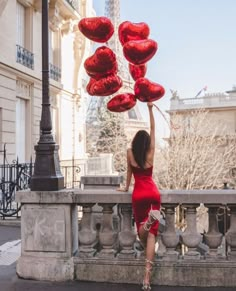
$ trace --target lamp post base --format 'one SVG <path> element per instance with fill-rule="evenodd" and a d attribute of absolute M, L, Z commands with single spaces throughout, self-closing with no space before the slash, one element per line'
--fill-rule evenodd
<path fill-rule="evenodd" d="M 33 191 L 55 191 L 60 190 L 64 188 L 64 178 L 61 173 L 60 169 L 58 151 L 59 146 L 54 143 L 40 143 L 35 146 L 36 156 L 34 171 L 34 173 L 31 178 L 30 189 Z"/>

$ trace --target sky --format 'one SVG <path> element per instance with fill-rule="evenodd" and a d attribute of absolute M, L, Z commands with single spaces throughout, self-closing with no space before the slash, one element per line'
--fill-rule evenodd
<path fill-rule="evenodd" d="M 193 98 L 203 87 L 207 86 L 207 93 L 224 92 L 231 89 L 236 83 L 236 14 L 236 0 L 120 0 L 120 15 L 121 21 L 142 22 L 147 23 L 150 29 L 150 38 L 158 42 L 158 50 L 154 57 L 147 64 L 148 67 L 146 77 L 150 80 L 164 86 L 166 93 L 164 97 L 154 103 L 164 112 L 169 109 L 171 93 L 169 89 L 176 90 L 181 98 Z M 168 127 L 166 123 L 159 113 L 156 113 L 158 121 L 160 122 L 159 131 L 159 136 L 163 137 L 168 135 Z M 98 17 L 104 15 L 105 0 L 93 0 L 93 4 Z M 147 115 L 146 104 L 141 104 L 141 112 L 145 120 L 147 120 Z"/>

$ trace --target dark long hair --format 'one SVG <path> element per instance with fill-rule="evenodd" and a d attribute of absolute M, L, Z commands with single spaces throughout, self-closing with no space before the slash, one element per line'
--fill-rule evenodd
<path fill-rule="evenodd" d="M 150 143 L 151 141 L 150 136 L 148 132 L 144 130 L 139 130 L 134 137 L 132 143 L 132 151 L 134 158 L 136 162 L 140 168 L 144 169 L 146 158 L 147 153 L 150 148 Z"/>

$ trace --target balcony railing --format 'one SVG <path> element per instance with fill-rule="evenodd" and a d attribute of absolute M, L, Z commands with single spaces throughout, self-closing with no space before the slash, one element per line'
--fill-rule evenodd
<path fill-rule="evenodd" d="M 231 107 L 235 107 L 236 105 L 236 96 L 232 95 L 227 95 L 223 93 L 215 93 L 211 94 L 207 94 L 203 97 L 199 98 L 197 98 L 175 99 L 171 100 L 170 110 L 185 110 L 189 109 L 206 108 L 216 108 Z"/>
<path fill-rule="evenodd" d="M 15 202 L 15 197 L 16 191 L 27 189 L 29 189 L 30 181 L 33 172 L 34 164 L 32 163 L 19 163 L 17 161 L 11 164 L 0 164 L 0 218 L 10 217 L 20 217 L 20 205 Z M 81 174 L 84 170 L 82 165 L 78 164 L 78 162 L 71 160 L 67 161 L 63 161 L 61 167 L 62 174 L 64 177 L 64 184 L 65 188 L 75 188 L 80 186 L 80 182 Z"/>
<path fill-rule="evenodd" d="M 56 268 L 63 258 L 64 265 L 59 269 L 70 268 L 70 272 L 60 272 L 60 278 L 101 282 L 134 283 L 141 282 L 144 269 L 145 254 L 138 245 L 137 234 L 132 218 L 131 193 L 124 193 L 111 189 L 92 189 L 78 190 L 73 189 L 43 194 L 39 192 L 26 192 L 18 193 L 17 198 L 18 202 L 25 204 L 22 225 L 22 230 L 25 235 L 22 239 L 22 256 L 19 261 L 18 272 L 22 277 L 37 278 L 38 264 L 31 263 L 38 260 L 48 268 L 49 257 L 54 251 L 54 258 L 60 258 L 50 263 Z M 159 285 L 186 286 L 236 286 L 236 190 L 210 190 L 188 191 L 161 191 L 165 225 L 164 229 L 158 237 L 152 283 Z M 207 229 L 203 232 L 198 229 L 198 208 L 200 204 L 205 206 L 208 212 L 206 215 Z M 78 218 L 76 205 L 82 207 L 83 215 L 78 228 L 77 224 Z M 33 270 L 25 270 L 24 266 L 29 259 Z M 44 279 L 56 280 L 51 275 L 50 279 L 46 268 Z M 43 244 L 46 240 L 49 245 Z"/>
<path fill-rule="evenodd" d="M 67 3 L 70 4 L 71 7 L 78 12 L 79 12 L 79 0 L 66 0 Z"/>
<path fill-rule="evenodd" d="M 54 65 L 50 63 L 50 78 L 58 82 L 62 81 L 61 80 L 61 69 Z"/>
<path fill-rule="evenodd" d="M 16 45 L 17 54 L 16 55 L 16 61 L 21 64 L 31 69 L 34 69 L 34 54 L 19 45 Z"/>

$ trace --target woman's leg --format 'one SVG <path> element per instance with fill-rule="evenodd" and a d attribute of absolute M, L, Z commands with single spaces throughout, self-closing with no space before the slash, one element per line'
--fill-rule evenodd
<path fill-rule="evenodd" d="M 151 273 L 153 265 L 154 258 L 155 254 L 155 245 L 156 239 L 155 235 L 146 230 L 145 227 L 142 226 L 141 225 L 139 234 L 140 240 L 144 245 L 146 249 L 145 271 L 144 273 L 143 284 L 143 290 L 150 290 L 150 281 Z"/>
<path fill-rule="evenodd" d="M 151 208 L 151 212 L 150 210 L 149 215 L 146 221 L 142 223 L 141 227 L 139 229 L 139 236 L 141 243 L 142 244 L 144 248 L 146 248 L 148 233 L 149 235 L 149 231 L 153 224 L 158 220 L 160 220 L 159 214 L 160 214 L 160 211 L 158 210 L 152 210 Z M 158 217 L 157 217 L 155 212 L 157 212 L 158 213 Z M 150 214 L 153 213 L 155 214 Z"/>
<path fill-rule="evenodd" d="M 146 230 L 143 225 L 142 225 L 139 230 L 139 238 L 141 243 L 144 248 L 145 249 L 146 249 L 147 243 L 147 238 L 149 233 L 150 232 Z"/>

